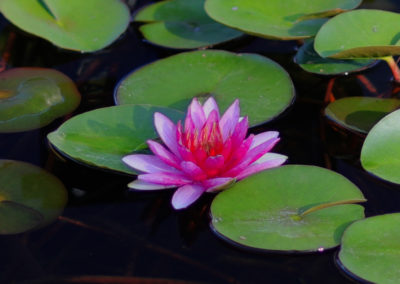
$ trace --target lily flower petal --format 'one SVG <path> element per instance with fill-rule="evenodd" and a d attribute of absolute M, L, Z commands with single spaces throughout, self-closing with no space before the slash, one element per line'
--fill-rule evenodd
<path fill-rule="evenodd" d="M 166 149 L 160 144 L 154 141 L 148 139 L 147 143 L 151 151 L 163 161 L 168 165 L 172 166 L 178 169 L 179 169 L 180 160 L 173 154 Z"/>
<path fill-rule="evenodd" d="M 134 154 L 126 156 L 121 159 L 129 166 L 139 171 L 147 173 L 167 172 L 174 173 L 180 173 L 178 172 L 180 171 L 173 167 L 168 165 L 161 160 L 161 159 L 156 156 L 152 155 L 138 154 Z"/>
<path fill-rule="evenodd" d="M 203 126 L 206 120 L 206 117 L 203 108 L 195 97 L 192 101 L 191 105 L 189 107 L 188 113 L 190 116 L 194 124 L 196 129 L 200 130 Z"/>
<path fill-rule="evenodd" d="M 264 170 L 280 166 L 281 165 L 287 160 L 287 157 L 283 156 L 284 157 L 275 158 L 265 161 L 261 163 L 254 163 L 243 170 L 236 178 L 239 180 L 243 179 L 249 176 Z"/>
<path fill-rule="evenodd" d="M 236 182 L 236 178 L 231 178 L 227 177 L 223 178 L 224 177 L 218 177 L 220 178 L 215 178 L 206 180 L 203 182 L 203 186 L 206 188 L 206 192 L 214 192 L 219 191 L 225 189 L 229 187 Z"/>
<path fill-rule="evenodd" d="M 172 198 L 172 206 L 176 209 L 182 209 L 187 207 L 197 200 L 203 193 L 204 189 L 201 185 L 187 184 L 177 189 Z"/>
<path fill-rule="evenodd" d="M 190 183 L 193 182 L 189 178 L 183 175 L 176 175 L 168 173 L 151 173 L 147 174 L 142 174 L 138 176 L 138 180 L 143 181 L 148 183 L 152 183 L 162 185 L 173 185 L 178 186 Z"/>
<path fill-rule="evenodd" d="M 154 122 L 156 130 L 159 135 L 161 139 L 171 152 L 178 156 L 179 156 L 179 153 L 177 147 L 177 141 L 176 137 L 177 133 L 177 129 L 175 125 L 169 118 L 164 115 L 160 113 L 156 112 L 154 115 Z"/>
<path fill-rule="evenodd" d="M 206 117 L 207 118 L 212 111 L 216 111 L 219 119 L 220 116 L 218 106 L 214 98 L 212 97 L 211 97 L 204 103 L 203 108 L 203 110 Z"/>
<path fill-rule="evenodd" d="M 189 161 L 185 161 L 181 163 L 181 165 L 182 171 L 185 173 L 191 178 L 196 181 L 203 180 L 208 177 L 207 176 L 206 173 L 198 166 L 194 163 Z"/>
<path fill-rule="evenodd" d="M 158 190 L 172 188 L 177 187 L 177 185 L 162 185 L 158 184 L 150 183 L 143 181 L 137 179 L 132 182 L 128 184 L 128 186 L 130 189 L 139 190 L 144 190 L 142 191 L 149 190 Z"/>
<path fill-rule="evenodd" d="M 230 136 L 231 136 L 239 119 L 240 113 L 239 102 L 240 101 L 236 99 L 232 105 L 227 109 L 220 120 L 220 127 L 224 142 Z"/>
<path fill-rule="evenodd" d="M 277 138 L 279 136 L 279 132 L 275 131 L 266 131 L 268 132 L 263 132 L 254 136 L 253 142 L 250 148 L 250 149 L 254 148 L 263 143 L 273 138 Z"/>

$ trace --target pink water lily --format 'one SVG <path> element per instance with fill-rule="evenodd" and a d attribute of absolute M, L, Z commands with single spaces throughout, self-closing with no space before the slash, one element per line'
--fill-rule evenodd
<path fill-rule="evenodd" d="M 183 126 L 180 120 L 177 125 L 161 113 L 154 113 L 155 127 L 164 145 L 151 140 L 146 141 L 154 155 L 136 154 L 125 156 L 122 160 L 129 166 L 143 173 L 139 175 L 137 179 L 128 185 L 131 189 L 142 190 L 152 190 L 178 187 L 172 198 L 172 204 L 175 209 L 185 208 L 194 202 L 205 192 L 210 192 L 223 189 L 240 180 L 263 170 L 279 166 L 286 161 L 287 157 L 269 152 L 279 140 L 279 133 L 275 131 L 264 132 L 256 135 L 251 134 L 246 138 L 249 123 L 247 117 L 240 117 L 239 99 L 235 101 L 220 118 L 217 102 L 211 97 L 202 106 L 195 97 L 189 107 Z"/>

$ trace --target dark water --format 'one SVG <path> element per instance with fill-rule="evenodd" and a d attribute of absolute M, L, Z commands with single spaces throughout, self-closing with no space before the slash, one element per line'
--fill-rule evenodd
<path fill-rule="evenodd" d="M 149 279 L 147 283 L 159 283 L 156 279 L 170 279 L 170 283 L 177 283 L 181 280 L 193 283 L 353 283 L 335 265 L 336 249 L 322 253 L 290 255 L 266 253 L 259 254 L 238 249 L 222 241 L 210 231 L 208 209 L 213 196 L 208 194 L 193 206 L 184 211 L 173 211 L 170 205 L 171 192 L 144 193 L 128 191 L 126 185 L 133 178 L 86 167 L 59 157 L 51 150 L 46 139 L 46 134 L 58 127 L 67 118 L 63 118 L 42 129 L 21 133 L 0 135 L 0 158 L 26 161 L 42 167 L 56 175 L 69 189 L 69 203 L 62 216 L 53 224 L 36 231 L 15 236 L 0 236 L 0 283 L 144 283 L 144 278 Z M 272 129 L 280 131 L 282 139 L 275 151 L 288 155 L 290 164 L 309 164 L 329 168 L 342 174 L 358 185 L 369 201 L 365 204 L 367 216 L 400 211 L 400 188 L 370 176 L 361 169 L 359 159 L 360 150 L 364 138 L 329 123 L 321 114 L 324 107 L 324 97 L 330 78 L 307 74 L 291 61 L 297 47 L 297 42 L 281 42 L 249 38 L 222 47 L 235 52 L 252 52 L 267 56 L 278 62 L 290 73 L 297 91 L 297 99 L 292 108 L 277 120 L 253 131 Z M 54 68 L 68 75 L 76 82 L 83 97 L 80 107 L 74 114 L 105 106 L 113 105 L 113 90 L 118 81 L 130 71 L 159 58 L 163 58 L 178 52 L 150 45 L 143 41 L 135 25 L 131 25 L 122 38 L 106 49 L 92 54 L 73 53 L 59 49 L 43 40 L 24 33 L 0 17 L 1 53 L 5 48 L 6 39 L 15 36 L 12 46 L 9 67 L 35 66 Z M 333 93 L 337 98 L 357 95 L 376 96 L 354 75 L 337 78 L 333 87 Z M 381 63 L 362 74 L 376 87 L 378 93 L 390 93 L 392 87 L 390 70 Z M 385 9 L 400 12 L 400 4 L 396 0 L 388 1 L 365 1 L 364 7 Z M 149 2 L 140 0 L 134 9 Z"/>

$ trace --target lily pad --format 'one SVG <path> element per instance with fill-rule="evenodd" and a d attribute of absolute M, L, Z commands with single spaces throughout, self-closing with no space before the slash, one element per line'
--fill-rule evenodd
<path fill-rule="evenodd" d="M 400 169 L 400 109 L 389 114 L 379 121 L 371 130 L 368 134 L 364 142 L 361 153 L 361 163 L 365 170 L 379 177 L 394 183 L 400 184 L 400 177 L 399 173 Z"/>
<path fill-rule="evenodd" d="M 184 117 L 184 113 L 177 110 L 146 105 L 125 105 L 123 106 L 115 106 L 98 109 L 78 115 L 68 120 L 64 123 L 55 131 L 48 135 L 49 141 L 60 151 L 71 158 L 89 165 L 130 174 L 137 174 L 131 169 L 122 162 L 123 157 L 136 151 L 146 150 L 147 146 L 146 141 L 158 137 L 153 126 L 153 116 L 154 112 L 161 112 L 167 116 L 175 122 Z"/>
<path fill-rule="evenodd" d="M 325 115 L 331 120 L 347 129 L 367 134 L 373 126 L 387 114 L 394 111 L 400 107 L 400 99 L 386 99 L 367 97 L 347 97 L 335 101 L 329 104 L 325 110 Z"/>
<path fill-rule="evenodd" d="M 55 220 L 62 213 L 67 201 L 67 192 L 63 184 L 57 178 L 36 166 L 23 162 L 8 160 L 0 160 L 0 234 L 11 234 L 20 233 L 29 230 L 38 226 L 43 226 Z"/>
<path fill-rule="evenodd" d="M 354 221 L 364 217 L 363 207 L 352 203 L 366 201 L 357 187 L 344 177 L 334 172 L 319 167 L 300 165 L 289 165 L 263 172 L 239 182 L 233 187 L 217 195 L 211 206 L 212 226 L 215 232 L 224 239 L 240 246 L 264 250 L 283 251 L 321 251 L 338 245 L 343 232 L 348 225 Z"/>
<path fill-rule="evenodd" d="M 128 26 L 130 18 L 130 13 L 128 8 L 121 0 L 21 0 L 17 1 L 13 0 L 0 0 L 0 12 L 11 22 L 23 30 L 48 40 L 55 45 L 63 48 L 81 51 L 94 51 L 99 50 L 110 44 L 122 34 Z"/>
<path fill-rule="evenodd" d="M 221 109 L 226 109 L 236 98 L 240 99 L 241 115 L 248 115 L 251 126 L 273 119 L 285 110 L 294 100 L 294 89 L 291 79 L 285 70 L 272 60 L 256 54 L 237 54 L 224 51 L 209 50 L 182 53 L 155 62 L 137 70 L 126 77 L 119 85 L 116 90 L 115 97 L 117 104 L 148 104 L 165 106 L 185 111 L 193 97 L 206 98 L 213 95 Z"/>
<path fill-rule="evenodd" d="M 283 1 L 279 0 L 254 0 L 250 1 L 246 0 L 206 0 L 205 7 L 207 13 L 211 18 L 223 24 L 243 31 L 250 34 L 271 39 L 290 40 L 307 38 L 315 35 L 322 24 L 326 22 L 326 17 L 332 16 L 347 10 L 356 8 L 361 2 L 361 0 L 326 0 L 322 1 L 306 0 L 287 0 Z"/>
<path fill-rule="evenodd" d="M 188 49 L 211 46 L 220 43 L 234 39 L 243 35 L 243 33 L 220 24 L 211 19 L 204 11 L 204 0 L 170 0 L 159 2 L 148 6 L 138 12 L 133 20 L 146 23 L 140 27 L 140 31 L 147 40 L 155 44 L 171 48 Z"/>
<path fill-rule="evenodd" d="M 53 69 L 35 68 L 15 68 L 0 73 L 0 132 L 16 132 L 30 130 L 42 127 L 50 123 L 55 119 L 71 112 L 79 105 L 80 99 L 80 95 L 74 83 L 65 75 Z"/>
<path fill-rule="evenodd" d="M 317 54 L 313 47 L 314 41 L 312 40 L 305 43 L 298 51 L 294 59 L 297 64 L 304 70 L 308 72 L 317 74 L 326 75 L 333 75 L 346 74 L 353 72 L 364 70 L 372 66 L 377 61 L 373 59 L 345 60 L 327 58 L 323 58 Z"/>
<path fill-rule="evenodd" d="M 400 245 L 399 241 L 400 237 L 400 213 L 376 216 L 355 222 L 346 229 L 342 239 L 341 249 L 339 253 L 339 260 L 342 267 L 347 271 L 354 275 L 358 278 L 375 283 L 390 284 L 398 283 L 400 276 Z"/>
<path fill-rule="evenodd" d="M 317 34 L 315 40 L 314 48 L 322 57 L 341 58 L 379 58 L 387 56 L 400 54 L 400 33 L 396 23 L 400 22 L 400 14 L 387 11 L 377 10 L 368 10 L 360 9 L 341 14 L 336 16 L 323 25 Z"/>

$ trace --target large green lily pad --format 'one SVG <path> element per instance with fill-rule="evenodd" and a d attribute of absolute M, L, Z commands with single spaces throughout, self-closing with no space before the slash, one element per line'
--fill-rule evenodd
<path fill-rule="evenodd" d="M 147 40 L 155 44 L 171 48 L 188 49 L 211 46 L 220 43 L 242 36 L 242 32 L 235 30 L 214 21 L 204 12 L 204 0 L 170 0 L 159 2 L 148 6 L 138 12 L 133 20 L 146 23 L 140 27 L 140 30 Z"/>
<path fill-rule="evenodd" d="M 67 200 L 67 192 L 63 184 L 57 178 L 36 166 L 23 162 L 8 160 L 0 160 L 0 234 L 13 234 L 23 232 L 39 226 L 43 226 L 53 221 L 60 215 L 66 204 Z"/>
<path fill-rule="evenodd" d="M 387 114 L 394 111 L 400 107 L 400 99 L 386 99 L 367 97 L 347 97 L 334 101 L 327 106 L 325 110 L 325 115 L 331 120 L 347 129 L 367 134 L 373 126 Z"/>
<path fill-rule="evenodd" d="M 268 38 L 286 40 L 302 39 L 314 36 L 323 23 L 327 20 L 326 17 L 331 16 L 356 7 L 361 3 L 361 0 L 326 0 L 322 1 L 308 0 L 267 0 L 206 0 L 205 8 L 208 15 L 215 20 L 229 26 L 257 36 Z"/>
<path fill-rule="evenodd" d="M 0 132 L 16 132 L 30 130 L 42 127 L 50 123 L 55 119 L 71 112 L 79 105 L 80 99 L 80 95 L 74 83 L 65 75 L 53 69 L 35 68 L 15 68 L 0 73 Z"/>
<path fill-rule="evenodd" d="M 398 27 L 395 23 L 400 23 L 400 14 L 381 10 L 368 10 L 360 9 L 341 14 L 336 16 L 323 25 L 317 34 L 315 40 L 314 48 L 322 57 L 341 58 L 379 58 L 381 57 L 400 54 L 400 36 Z"/>
<path fill-rule="evenodd" d="M 343 236 L 339 258 L 340 263 L 344 269 L 357 277 L 374 283 L 391 284 L 398 283 L 400 278 L 400 245 L 399 241 L 400 237 L 400 213 L 377 216 L 358 221 L 349 226 L 346 230 Z"/>
<path fill-rule="evenodd" d="M 264 250 L 285 251 L 321 251 L 338 245 L 343 232 L 348 225 L 354 221 L 364 217 L 363 207 L 352 203 L 364 201 L 364 197 L 357 187 L 344 177 L 334 172 L 319 167 L 300 165 L 290 165 L 265 171 L 239 182 L 231 188 L 217 195 L 211 205 L 212 227 L 222 238 L 241 246 Z"/>
<path fill-rule="evenodd" d="M 386 116 L 375 125 L 368 134 L 362 148 L 361 155 L 361 163 L 365 170 L 379 177 L 394 183 L 400 184 L 400 174 L 399 176 L 400 168 L 400 110 L 393 112 Z"/>
<path fill-rule="evenodd" d="M 316 53 L 313 46 L 315 41 L 310 40 L 300 47 L 294 59 L 297 64 L 304 70 L 308 72 L 317 74 L 326 75 L 332 75 L 347 74 L 367 69 L 369 67 L 373 66 L 373 63 L 377 61 L 372 59 L 344 60 L 327 58 L 323 58 Z"/>
<path fill-rule="evenodd" d="M 252 54 L 236 54 L 224 51 L 212 50 L 181 53 L 155 62 L 137 70 L 126 77 L 117 88 L 115 96 L 117 104 L 148 104 L 165 106 L 185 111 L 193 97 L 206 98 L 213 95 L 222 110 L 226 109 L 236 98 L 240 99 L 241 115 L 248 115 L 251 126 L 259 124 L 274 118 L 284 111 L 294 100 L 294 89 L 291 79 L 285 70 L 273 61 L 263 56 Z"/>
<path fill-rule="evenodd" d="M 122 34 L 128 26 L 130 18 L 130 13 L 128 8 L 121 0 L 17 0 L 0 0 L 0 11 L 7 19 L 20 28 L 30 33 L 48 40 L 57 46 L 68 49 L 80 51 L 95 51 L 101 49 L 110 44 Z"/>
<path fill-rule="evenodd" d="M 123 157 L 136 151 L 140 151 L 147 148 L 146 140 L 158 137 L 153 126 L 153 116 L 154 112 L 161 112 L 175 122 L 184 117 L 184 113 L 173 109 L 144 105 L 125 105 L 123 106 L 115 106 L 98 109 L 75 116 L 64 123 L 55 131 L 48 135 L 48 139 L 59 151 L 76 160 L 90 165 L 98 167 L 130 174 L 136 173 L 122 162 Z"/>

